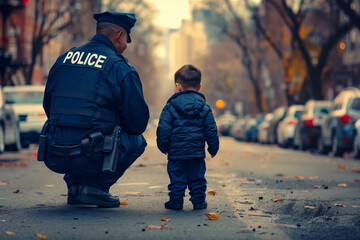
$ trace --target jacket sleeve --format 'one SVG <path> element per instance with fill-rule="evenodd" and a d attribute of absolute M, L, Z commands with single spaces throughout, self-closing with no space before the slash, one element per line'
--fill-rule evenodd
<path fill-rule="evenodd" d="M 205 123 L 205 137 L 208 147 L 208 152 L 212 155 L 216 155 L 219 149 L 219 139 L 217 130 L 217 126 L 213 115 L 211 109 L 210 109 L 207 115 L 206 114 L 204 125 Z"/>
<path fill-rule="evenodd" d="M 146 129 L 148 123 L 149 117 L 149 109 L 144 99 L 141 81 L 137 73 L 135 72 L 131 72 L 126 75 L 121 83 L 120 90 L 121 88 L 119 110 L 120 112 L 122 128 L 128 133 L 138 135 L 143 133 Z"/>
<path fill-rule="evenodd" d="M 172 116 L 170 110 L 170 104 L 166 104 L 164 108 L 160 116 L 160 117 L 156 133 L 157 137 L 157 145 L 159 149 L 162 153 L 167 153 L 169 149 L 170 141 L 172 130 L 173 117 Z"/>
<path fill-rule="evenodd" d="M 57 75 L 59 65 L 58 63 L 61 56 L 60 56 L 50 70 L 46 84 L 43 101 L 43 107 L 46 114 L 49 119 L 50 117 L 50 113 L 51 99 L 51 95 L 54 90 L 56 84 L 55 79 L 56 73 Z"/>

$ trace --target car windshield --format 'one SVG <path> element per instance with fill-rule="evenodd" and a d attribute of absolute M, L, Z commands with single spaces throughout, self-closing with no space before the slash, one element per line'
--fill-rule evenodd
<path fill-rule="evenodd" d="M 43 92 L 37 91 L 32 91 L 30 92 L 7 92 L 5 93 L 7 102 L 13 104 L 42 104 L 43 100 Z"/>
<path fill-rule="evenodd" d="M 315 106 L 313 110 L 313 113 L 316 114 L 325 114 L 329 112 L 329 110 L 330 106 Z"/>
<path fill-rule="evenodd" d="M 303 112 L 304 111 L 299 110 L 297 111 L 295 111 L 294 116 L 295 118 L 299 118 L 300 116 Z"/>
<path fill-rule="evenodd" d="M 356 98 L 355 100 L 354 98 L 351 108 L 354 110 L 360 110 L 360 98 Z"/>

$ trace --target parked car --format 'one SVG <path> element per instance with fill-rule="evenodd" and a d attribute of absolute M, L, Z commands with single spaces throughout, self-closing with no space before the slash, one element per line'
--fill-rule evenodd
<path fill-rule="evenodd" d="M 0 89 L 0 153 L 2 153 L 6 150 L 18 151 L 21 149 L 20 136 L 19 126 L 19 122 L 18 118 L 13 109 L 13 108 L 5 103 L 5 98 L 2 89 Z"/>
<path fill-rule="evenodd" d="M 341 91 L 334 100 L 331 110 L 329 114 L 325 115 L 321 121 L 321 134 L 318 140 L 318 149 L 320 153 L 328 153 L 331 149 L 334 156 L 342 156 L 344 152 L 348 151 L 352 151 L 355 132 L 354 124 L 360 117 L 360 89 L 356 88 L 346 88 Z"/>
<path fill-rule="evenodd" d="M 293 143 L 294 148 L 298 148 L 301 150 L 305 150 L 308 148 L 316 148 L 318 139 L 320 132 L 320 124 L 321 120 L 324 115 L 329 113 L 329 109 L 331 108 L 331 101 L 310 100 L 305 103 L 305 110 L 298 120 L 295 131 L 294 144 Z"/>
<path fill-rule="evenodd" d="M 241 130 L 241 140 L 249 142 L 253 140 L 254 138 L 255 133 L 256 135 L 257 119 L 254 117 L 248 117 L 247 116 L 245 125 L 244 127 L 242 132 Z"/>
<path fill-rule="evenodd" d="M 246 126 L 246 122 L 245 118 L 240 118 L 236 120 L 232 127 L 230 131 L 230 136 L 231 136 L 237 140 L 242 140 L 241 137 L 241 132 L 242 132 L 244 127 Z"/>
<path fill-rule="evenodd" d="M 219 133 L 223 135 L 224 136 L 228 136 L 230 133 L 230 129 L 231 131 L 232 126 L 235 122 L 236 121 L 236 117 L 230 113 L 225 113 L 217 118 L 217 124 Z"/>
<path fill-rule="evenodd" d="M 286 114 L 288 108 L 286 107 L 277 107 L 273 112 L 273 118 L 270 123 L 268 131 L 268 138 L 267 142 L 271 144 L 277 144 L 277 129 L 279 124 L 284 118 Z"/>
<path fill-rule="evenodd" d="M 265 114 L 258 114 L 256 117 L 256 125 L 251 135 L 251 140 L 249 141 L 254 142 L 258 142 L 258 133 L 260 124 L 264 121 L 265 117 Z"/>
<path fill-rule="evenodd" d="M 353 158 L 358 159 L 360 159 L 360 119 L 356 121 L 354 125 L 355 129 L 355 132 L 353 144 Z"/>
<path fill-rule="evenodd" d="M 41 131 L 43 125 L 47 118 L 42 106 L 45 86 L 33 85 L 24 85 L 20 86 L 8 86 L 4 87 L 4 93 L 6 97 L 6 103 L 12 106 L 20 121 L 20 135 L 22 147 L 26 148 L 32 143 L 38 143 L 39 135 Z"/>
<path fill-rule="evenodd" d="M 268 138 L 269 140 L 268 133 L 269 127 L 271 122 L 273 118 L 273 113 L 267 113 L 264 117 L 263 121 L 259 124 L 257 134 L 257 138 L 258 142 L 263 143 L 268 143 Z"/>
<path fill-rule="evenodd" d="M 277 137 L 278 145 L 282 147 L 288 147 L 292 145 L 293 143 L 295 133 L 295 129 L 298 122 L 299 116 L 303 113 L 304 109 L 304 105 L 293 105 L 289 107 L 287 112 L 283 120 L 279 122 L 279 124 L 277 130 Z"/>

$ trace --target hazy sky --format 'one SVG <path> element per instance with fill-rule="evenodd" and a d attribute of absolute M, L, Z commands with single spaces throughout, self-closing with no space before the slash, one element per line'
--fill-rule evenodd
<path fill-rule="evenodd" d="M 189 19 L 190 17 L 189 6 L 189 0 L 147 0 L 150 2 L 154 3 L 159 11 L 159 12 L 154 22 L 159 25 L 163 27 L 175 28 L 179 28 L 181 24 L 181 20 L 184 19 Z"/>

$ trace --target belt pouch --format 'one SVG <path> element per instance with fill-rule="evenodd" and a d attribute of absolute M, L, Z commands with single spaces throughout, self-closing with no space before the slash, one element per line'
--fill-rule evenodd
<path fill-rule="evenodd" d="M 39 146 L 37 156 L 37 160 L 40 161 L 44 161 L 45 157 L 46 157 L 47 145 L 47 140 L 48 136 L 46 135 L 40 135 L 39 140 Z"/>

